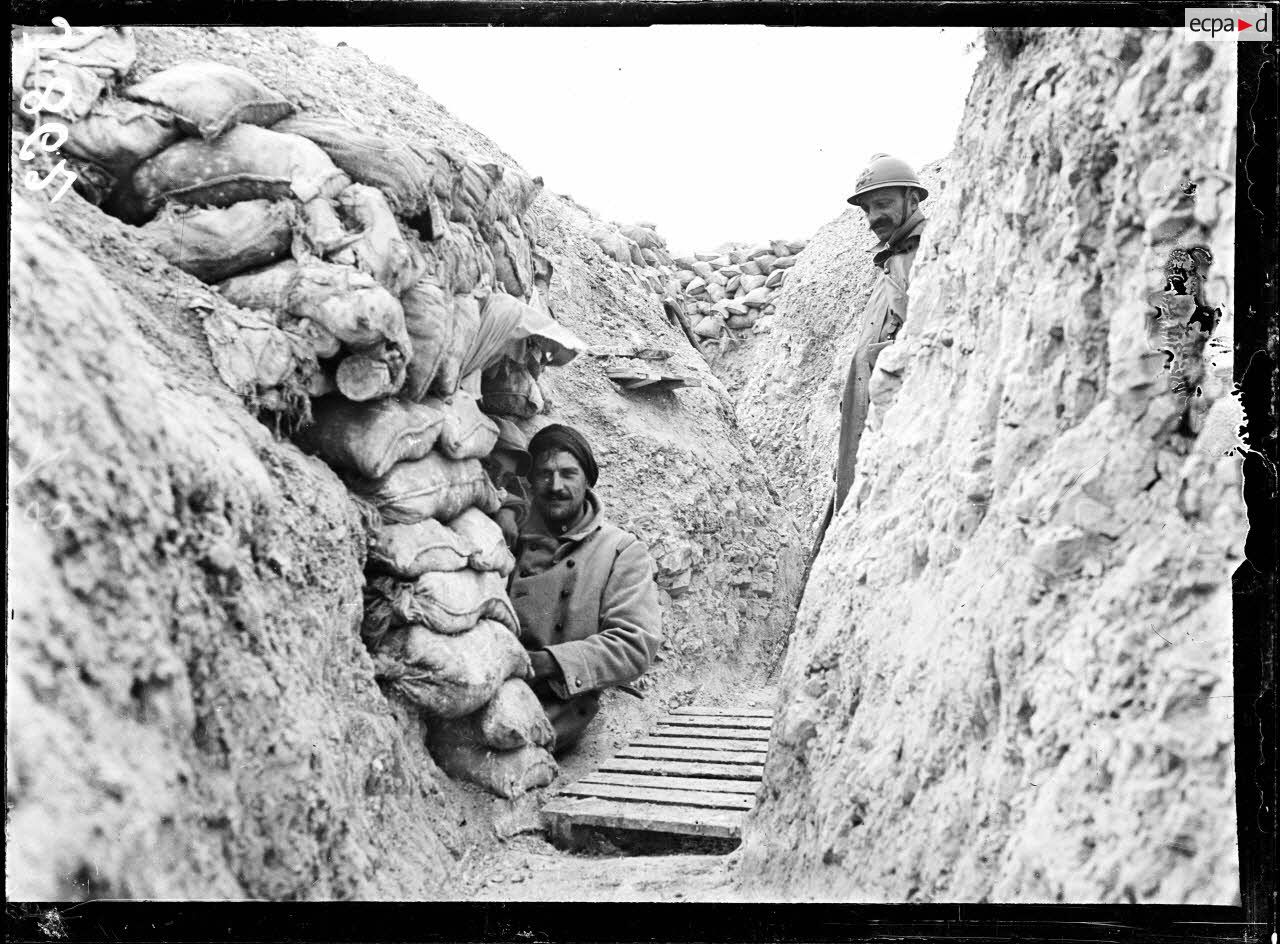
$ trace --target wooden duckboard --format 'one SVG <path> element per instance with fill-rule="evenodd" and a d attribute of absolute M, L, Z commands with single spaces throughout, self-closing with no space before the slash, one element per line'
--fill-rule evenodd
<path fill-rule="evenodd" d="M 762 775 L 773 711 L 769 709 L 694 706 L 678 709 L 661 718 L 654 731 L 635 739 L 592 773 L 558 790 L 541 812 L 553 836 L 570 843 L 574 826 L 588 826 L 740 840 L 743 820 L 755 804 Z"/>

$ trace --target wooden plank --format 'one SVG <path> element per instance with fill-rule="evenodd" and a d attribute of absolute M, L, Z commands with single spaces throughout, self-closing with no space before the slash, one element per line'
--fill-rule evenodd
<path fill-rule="evenodd" d="M 670 735 L 682 737 L 749 740 L 767 743 L 769 739 L 769 731 L 745 728 L 704 727 L 698 726 L 684 726 L 672 724 L 659 723 L 653 734 L 658 735 Z"/>
<path fill-rule="evenodd" d="M 703 748 L 687 748 L 671 746 L 650 746 L 638 744 L 627 746 L 616 755 L 617 759 L 637 759 L 651 762 L 674 761 L 710 762 L 748 767 L 761 766 L 766 756 L 762 751 L 743 751 L 711 750 Z"/>
<path fill-rule="evenodd" d="M 677 715 L 708 715 L 715 716 L 771 718 L 775 715 L 772 708 L 729 708 L 713 706 L 688 706 L 675 709 L 670 713 Z"/>
<path fill-rule="evenodd" d="M 542 815 L 553 822 L 562 818 L 576 825 L 598 826 L 726 838 L 740 838 L 742 822 L 745 816 L 744 811 L 684 807 L 642 803 L 626 803 L 597 798 L 556 797 L 543 808 Z"/>
<path fill-rule="evenodd" d="M 686 790 L 659 789 L 611 784 L 597 784 L 579 781 L 560 789 L 559 795 L 575 795 L 682 806 L 745 810 L 751 809 L 755 803 L 755 797 L 736 794 Z"/>
<path fill-rule="evenodd" d="M 606 772 L 635 773 L 657 776 L 717 778 L 722 779 L 760 781 L 763 775 L 763 765 L 645 759 L 634 759 L 616 756 L 601 765 L 600 770 Z"/>
<path fill-rule="evenodd" d="M 771 718 L 739 718 L 724 716 L 673 715 L 660 719 L 660 723 L 667 726 L 676 725 L 680 726 L 741 728 L 756 730 L 769 730 L 773 722 Z"/>
<path fill-rule="evenodd" d="M 609 784 L 659 789 L 691 790 L 718 793 L 727 793 L 754 796 L 760 785 L 760 781 L 748 780 L 732 780 L 614 772 L 598 771 L 582 778 L 578 783 L 585 784 Z"/>
<path fill-rule="evenodd" d="M 705 750 L 743 751 L 754 752 L 763 756 L 768 746 L 768 741 L 758 740 L 716 739 L 697 737 L 681 737 L 668 734 L 650 735 L 636 739 L 633 744 L 637 746 L 652 747 L 670 747 L 691 748 Z"/>

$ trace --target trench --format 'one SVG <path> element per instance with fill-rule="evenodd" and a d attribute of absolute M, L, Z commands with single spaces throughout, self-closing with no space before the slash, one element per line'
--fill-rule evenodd
<path fill-rule="evenodd" d="M 613 694 L 578 748 L 561 757 L 559 779 L 541 796 L 515 801 L 505 815 L 523 817 L 529 831 L 483 846 L 464 872 L 457 893 L 467 899 L 481 901 L 673 901 L 740 902 L 760 900 L 761 888 L 740 886 L 737 881 L 740 841 L 623 829 L 575 827 L 571 846 L 553 839 L 549 832 L 535 827 L 537 809 L 558 786 L 589 774 L 629 739 L 647 732 L 660 714 L 654 705 L 640 705 L 625 695 Z M 759 363 L 772 357 L 767 337 L 755 337 L 745 332 L 734 332 L 708 348 L 704 338 L 689 338 L 733 398 L 735 409 L 748 404 L 754 391 L 744 380 Z M 706 701 L 721 707 L 774 707 L 786 647 L 780 647 L 763 672 L 741 672 Z M 808 534 L 817 522 L 778 503 L 775 511 L 802 519 L 794 522 L 801 533 Z M 661 704 L 674 695 L 660 673 L 649 697 Z M 685 327 L 690 319 L 668 301 L 666 308 L 669 318 Z M 776 462 L 776 456 L 759 455 L 766 465 Z"/>

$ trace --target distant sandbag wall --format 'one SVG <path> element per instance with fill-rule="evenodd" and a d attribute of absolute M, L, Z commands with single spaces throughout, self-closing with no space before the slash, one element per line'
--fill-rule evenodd
<path fill-rule="evenodd" d="M 680 321 L 691 342 L 710 358 L 750 336 L 769 333 L 776 317 L 773 297 L 808 242 L 779 240 L 753 245 L 743 244 L 720 250 L 673 258 L 667 251 L 665 242 L 652 223 L 638 223 L 613 230 L 600 227 L 591 237 L 606 254 L 624 266 L 630 266 L 635 283 L 663 296 L 672 317 Z"/>
<path fill-rule="evenodd" d="M 369 542 L 362 633 L 385 691 L 416 706 L 427 718 L 431 751 L 444 770 L 508 797 L 545 784 L 555 775 L 550 726 L 524 680 L 529 668 L 504 580 L 515 564 L 496 517 L 518 515 L 522 498 L 490 454 L 498 442 L 521 448 L 543 406 L 539 371 L 571 360 L 585 345 L 555 321 L 547 301 L 553 267 L 539 252 L 530 207 L 542 180 L 433 145 L 383 140 L 331 116 L 305 113 L 242 69 L 210 61 L 188 61 L 125 85 L 137 55 L 129 29 L 94 29 L 70 33 L 76 56 L 55 45 L 15 61 L 14 92 L 39 94 L 56 83 L 73 91 L 50 109 L 69 126 L 64 152 L 81 196 L 127 222 L 172 264 L 215 288 L 221 300 L 195 301 L 218 373 L 249 407 L 331 466 L 346 483 L 367 521 Z"/>
<path fill-rule="evenodd" d="M 775 241 L 770 243 L 730 249 L 726 252 L 702 252 L 675 260 L 680 267 L 676 275 L 686 300 L 687 310 L 697 317 L 692 329 L 699 337 L 720 342 L 720 346 L 743 338 L 746 332 L 765 334 L 770 331 L 776 317 L 773 295 L 784 283 L 797 255 L 806 247 L 806 241 Z"/>

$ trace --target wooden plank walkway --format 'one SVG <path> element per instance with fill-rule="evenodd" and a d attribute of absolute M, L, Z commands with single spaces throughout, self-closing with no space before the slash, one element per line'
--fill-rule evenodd
<path fill-rule="evenodd" d="M 694 706 L 674 710 L 660 719 L 653 731 L 637 738 L 589 775 L 559 789 L 541 811 L 553 837 L 563 844 L 573 844 L 573 826 L 589 826 L 697 836 L 739 839 L 746 814 L 754 807 L 763 772 L 773 714 L 771 709 Z"/>

